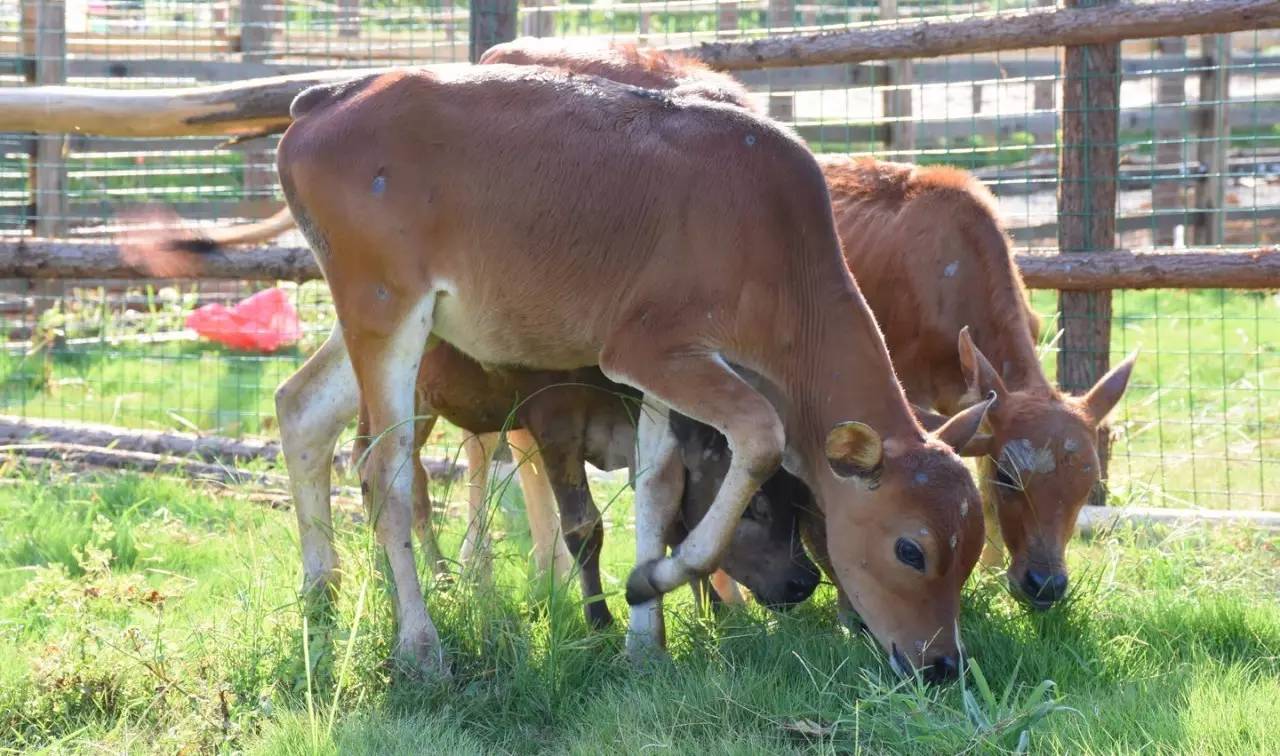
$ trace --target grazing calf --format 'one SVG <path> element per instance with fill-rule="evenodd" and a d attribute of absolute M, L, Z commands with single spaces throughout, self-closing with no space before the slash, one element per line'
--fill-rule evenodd
<path fill-rule="evenodd" d="M 1132 355 L 1106 375 L 1082 398 L 1063 396 L 1045 376 L 1036 350 L 1039 324 L 1031 309 L 998 219 L 994 198 L 972 175 L 955 169 L 919 167 L 864 159 L 829 158 L 821 160 L 846 258 L 880 324 L 895 367 L 909 399 L 916 405 L 951 415 L 993 391 L 997 397 L 985 419 L 990 431 L 964 452 L 981 456 L 979 466 L 990 548 L 984 559 L 998 560 L 1001 539 L 1011 555 L 1007 581 L 1014 592 L 1034 608 L 1046 608 L 1066 594 L 1065 550 L 1080 510 L 1099 478 L 1098 435 L 1104 419 L 1123 395 L 1134 363 Z"/>
<path fill-rule="evenodd" d="M 426 351 L 417 379 L 417 404 L 421 426 L 414 443 L 419 450 L 437 416 L 475 434 L 466 442 L 471 508 L 462 558 L 485 559 L 486 471 L 499 431 L 511 431 L 537 555 L 541 566 L 560 572 L 558 531 L 579 565 L 586 616 L 592 627 L 605 627 L 614 620 L 603 597 L 599 560 L 604 538 L 603 519 L 590 494 L 584 462 L 604 470 L 634 466 L 636 416 L 641 404 L 635 391 L 608 380 L 594 366 L 573 371 L 488 370 L 446 343 L 435 343 Z M 818 584 L 818 572 L 800 544 L 797 508 L 809 506 L 808 490 L 781 470 L 758 492 L 727 547 L 726 572 L 750 589 L 763 604 L 781 609 L 809 598 Z M 287 399 L 297 394 L 293 384 L 314 382 L 314 377 L 289 380 L 280 391 L 279 423 L 296 441 L 288 445 L 287 458 L 331 454 L 336 438 L 302 434 L 293 427 L 302 415 Z M 340 339 L 330 339 L 311 361 L 347 375 L 350 408 L 357 402 L 355 378 Z M 721 477 L 728 460 L 719 453 L 685 459 L 686 475 L 696 481 Z M 713 501 L 714 489 L 696 497 L 690 488 L 682 503 L 680 522 L 689 529 L 697 525 Z M 431 505 L 423 476 L 415 488 L 415 523 L 429 523 Z M 298 508 L 316 509 L 322 522 L 328 517 L 329 499 L 298 501 Z M 419 528 L 420 540 L 430 553 L 439 554 L 430 533 Z M 363 413 L 356 458 L 364 452 L 367 420 Z M 553 497 L 559 509 L 559 522 L 547 522 Z M 316 577 L 313 582 L 329 582 L 330 574 Z M 290 472 L 295 486 L 303 480 Z M 306 486 L 301 490 L 319 490 L 321 486 Z"/>
<path fill-rule="evenodd" d="M 828 551 L 837 580 L 898 669 L 922 665 L 933 679 L 956 674 L 958 594 L 981 549 L 982 519 L 973 482 L 953 451 L 970 440 L 986 408 L 963 412 L 929 437 L 915 421 L 890 364 L 883 340 L 841 257 L 822 174 L 798 139 L 739 108 L 542 69 L 494 65 L 445 76 L 405 71 L 305 91 L 293 104 L 294 121 L 280 143 L 277 166 L 291 210 L 324 268 L 375 438 L 362 470 L 397 590 L 398 650 L 424 669 L 445 670 L 438 637 L 425 608 L 411 553 L 412 476 L 401 475 L 413 448 L 414 382 L 427 338 L 434 334 L 484 364 L 563 370 L 598 364 L 607 377 L 640 390 L 659 410 L 641 414 L 637 514 L 637 566 L 628 582 L 633 648 L 661 642 L 661 594 L 714 568 L 750 498 L 782 461 L 810 487 L 825 521 Z M 680 483 L 678 454 L 662 410 L 669 407 L 724 432 L 734 454 L 715 501 L 672 557 L 665 557 L 662 536 Z"/>

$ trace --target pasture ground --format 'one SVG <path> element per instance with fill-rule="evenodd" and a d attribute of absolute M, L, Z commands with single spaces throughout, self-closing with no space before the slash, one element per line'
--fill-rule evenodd
<path fill-rule="evenodd" d="M 334 616 L 305 621 L 295 592 L 300 572 L 292 514 L 263 492 L 125 475 L 92 476 L 10 469 L 0 490 L 0 749 L 26 752 L 481 753 L 890 753 L 1033 752 L 1280 753 L 1280 537 L 1244 530 L 1119 532 L 1072 545 L 1074 597 L 1062 608 L 1033 616 L 1016 605 L 993 574 L 977 573 L 967 588 L 962 630 L 973 659 L 962 683 L 937 690 L 897 680 L 865 639 L 839 630 L 829 587 L 791 615 L 777 616 L 755 607 L 733 609 L 717 620 L 695 615 L 686 590 L 676 594 L 669 616 L 673 661 L 636 671 L 622 659 L 622 631 L 587 632 L 576 591 L 530 575 L 527 535 L 515 490 L 494 498 L 499 541 L 495 588 L 473 589 L 464 580 L 434 587 L 428 600 L 458 671 L 452 684 L 415 683 L 387 665 L 392 614 L 369 533 L 349 501 L 336 527 L 346 576 Z M 605 561 L 612 609 L 625 618 L 620 583 L 630 562 L 630 492 L 607 484 L 596 489 L 609 523 Z M 456 553 L 462 517 L 442 520 L 447 553 Z"/>

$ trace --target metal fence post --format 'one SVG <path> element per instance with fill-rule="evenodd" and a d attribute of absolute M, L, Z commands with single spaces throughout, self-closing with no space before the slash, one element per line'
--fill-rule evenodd
<path fill-rule="evenodd" d="M 1063 105 L 1058 207 L 1059 218 L 1058 239 L 1060 253 L 1114 250 L 1116 239 L 1115 217 L 1118 167 L 1118 105 L 1120 88 L 1119 43 L 1064 47 L 1063 57 Z M 1059 295 L 1059 315 L 1062 332 L 1058 362 L 1058 382 L 1063 389 L 1076 394 L 1089 388 L 1108 370 L 1111 321 L 1111 292 L 1062 291 Z M 1100 460 L 1105 478 L 1109 448 L 1109 430 L 1100 428 Z M 1111 4 L 1116 0 L 1066 0 L 1067 8 Z M 1092 503 L 1105 503 L 1105 491 L 1096 491 Z"/>
<path fill-rule="evenodd" d="M 474 64 L 486 50 L 494 45 L 515 39 L 517 31 L 517 0 L 472 0 L 470 8 L 469 37 L 469 60 Z"/>

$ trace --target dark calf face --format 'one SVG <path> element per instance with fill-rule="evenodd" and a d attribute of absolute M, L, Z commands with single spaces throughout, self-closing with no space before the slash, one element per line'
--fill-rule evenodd
<path fill-rule="evenodd" d="M 721 559 L 720 568 L 749 589 L 758 601 L 773 609 L 785 609 L 808 598 L 816 588 L 820 577 L 818 569 L 804 550 L 800 533 L 800 513 L 814 506 L 811 493 L 798 479 L 780 470 L 754 496 L 735 529 L 732 540 Z M 681 514 L 685 531 L 694 527 L 706 513 L 728 469 L 731 456 L 725 438 L 713 429 L 672 412 L 671 426 L 679 441 L 687 475 Z"/>

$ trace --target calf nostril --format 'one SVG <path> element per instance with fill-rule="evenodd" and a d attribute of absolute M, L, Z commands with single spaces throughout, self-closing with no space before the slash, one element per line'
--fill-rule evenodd
<path fill-rule="evenodd" d="M 933 684 L 938 684 L 955 680 L 958 676 L 958 664 L 955 658 L 951 656 L 943 656 L 934 660 L 923 672 L 923 676 L 926 682 Z"/>
<path fill-rule="evenodd" d="M 793 579 L 788 581 L 786 587 L 788 595 L 790 599 L 797 602 L 805 600 L 812 594 L 816 587 L 816 583 L 812 581 Z"/>
<path fill-rule="evenodd" d="M 1065 596 L 1068 582 L 1067 576 L 1062 573 L 1047 575 L 1035 570 L 1028 570 L 1024 580 L 1024 587 L 1029 598 L 1041 602 L 1056 602 Z"/>

